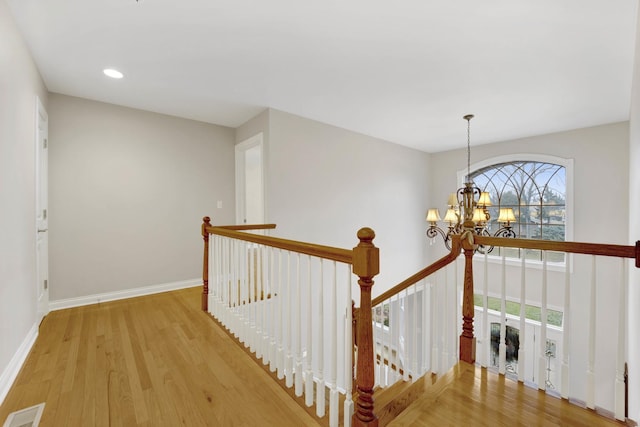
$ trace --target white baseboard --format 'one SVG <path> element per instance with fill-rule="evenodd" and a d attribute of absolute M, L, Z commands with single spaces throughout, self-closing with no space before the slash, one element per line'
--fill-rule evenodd
<path fill-rule="evenodd" d="M 65 299 L 50 301 L 49 306 L 50 311 L 54 311 L 59 310 L 104 302 L 136 297 L 186 288 L 203 285 L 201 279 L 188 280 L 163 284 L 142 287 L 92 295 Z"/>
<path fill-rule="evenodd" d="M 5 370 L 0 374 L 0 404 L 2 404 L 25 361 L 38 335 L 38 324 L 34 324 L 27 334 L 25 338 L 12 358 Z"/>

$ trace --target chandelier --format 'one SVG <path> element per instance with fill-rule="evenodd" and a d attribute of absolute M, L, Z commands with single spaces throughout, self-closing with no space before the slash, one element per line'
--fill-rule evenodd
<path fill-rule="evenodd" d="M 447 249 L 451 250 L 451 235 L 460 234 L 467 229 L 479 235 L 491 236 L 488 227 L 491 217 L 488 209 L 492 204 L 489 193 L 484 191 L 477 187 L 471 178 L 470 169 L 470 121 L 475 115 L 469 114 L 462 118 L 467 121 L 467 174 L 463 186 L 449 196 L 447 210 L 443 221 L 448 224 L 446 231 L 438 226 L 436 222 L 441 221 L 439 210 L 434 208 L 428 210 L 426 220 L 429 224 L 426 235 L 433 240 L 437 235 L 441 236 Z M 500 227 L 492 236 L 498 237 L 517 237 L 511 226 L 516 220 L 512 208 L 500 208 L 498 220 Z M 477 250 L 482 253 L 490 253 L 494 248 L 480 245 Z"/>

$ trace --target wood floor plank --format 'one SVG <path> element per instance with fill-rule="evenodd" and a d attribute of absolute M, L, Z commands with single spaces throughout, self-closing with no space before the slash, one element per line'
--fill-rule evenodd
<path fill-rule="evenodd" d="M 43 320 L 39 336 L 24 366 L 0 409 L 0 423 L 11 412 L 46 401 L 41 426 L 125 426 L 318 426 L 317 422 L 301 408 L 205 313 L 199 310 L 200 288 L 192 288 L 173 292 L 53 312 Z M 391 426 L 575 426 L 623 426 L 596 414 L 471 365 L 461 364 L 432 384 L 430 380 L 424 395 L 392 422 Z"/>
<path fill-rule="evenodd" d="M 16 381 L 0 408 L 0 425 L 10 413 L 46 401 L 41 426 L 301 426 L 317 426 L 316 421 L 301 408 L 199 308 L 201 293 L 199 287 L 178 291 L 52 312 L 42 322 L 39 336 Z"/>
<path fill-rule="evenodd" d="M 594 426 L 624 426 L 625 424 L 601 416 L 593 411 L 581 408 L 564 400 L 556 398 L 545 393 L 481 368 L 461 362 L 451 372 L 446 374 L 443 382 L 438 381 L 432 388 L 428 388 L 423 396 L 417 400 L 388 425 L 393 427 L 410 426 L 420 427 L 433 426 L 458 426 L 465 425 L 482 427 L 505 426 L 562 426 L 571 427 Z"/>

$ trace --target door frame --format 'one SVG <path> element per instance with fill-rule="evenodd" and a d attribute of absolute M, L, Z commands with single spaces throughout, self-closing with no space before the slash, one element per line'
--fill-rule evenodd
<path fill-rule="evenodd" d="M 235 145 L 235 151 L 236 205 L 236 224 L 245 224 L 246 213 L 245 190 L 246 177 L 245 164 L 245 152 L 255 147 L 260 147 L 261 171 L 262 213 L 263 222 L 266 222 L 266 198 L 265 189 L 266 171 L 264 153 L 265 155 L 263 133 L 261 132 Z"/>
<path fill-rule="evenodd" d="M 48 114 L 39 97 L 36 95 L 35 128 L 35 200 L 35 219 L 36 259 L 36 305 L 37 323 L 39 324 L 49 311 L 49 286 L 48 227 L 48 220 L 49 216 L 48 205 Z M 41 240 L 45 246 L 43 251 L 40 246 Z M 45 233 L 43 237 L 39 235 Z"/>

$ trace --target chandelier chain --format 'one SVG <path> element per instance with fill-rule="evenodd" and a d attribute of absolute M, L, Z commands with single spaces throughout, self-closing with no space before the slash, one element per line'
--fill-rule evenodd
<path fill-rule="evenodd" d="M 471 159 L 470 142 L 470 120 L 475 116 L 472 114 L 468 114 L 463 117 L 467 122 L 467 173 L 466 182 L 470 182 L 471 178 L 470 177 L 470 163 Z"/>
<path fill-rule="evenodd" d="M 467 181 L 471 180 L 470 179 L 470 162 L 471 158 L 470 145 L 470 118 L 466 121 L 468 122 L 467 129 Z"/>

